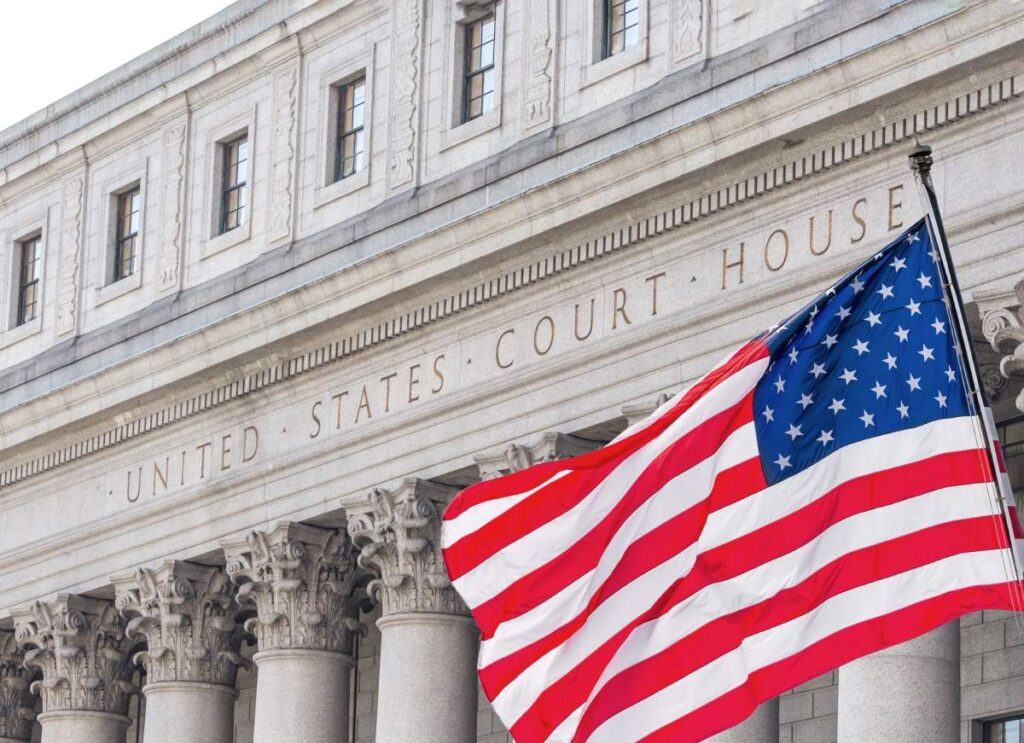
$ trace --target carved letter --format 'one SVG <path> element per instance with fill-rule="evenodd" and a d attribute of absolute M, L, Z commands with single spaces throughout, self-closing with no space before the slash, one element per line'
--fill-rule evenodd
<path fill-rule="evenodd" d="M 613 291 L 613 315 L 612 330 L 617 329 L 618 323 L 618 317 L 620 313 L 627 326 L 632 323 L 628 317 L 625 306 L 627 298 L 626 292 L 624 288 L 618 288 Z"/>
<path fill-rule="evenodd" d="M 766 241 L 764 251 L 764 261 L 767 268 L 771 271 L 778 271 L 784 266 L 788 258 L 789 250 L 789 240 L 788 233 L 782 229 L 776 229 L 771 233 Z M 781 260 L 777 264 L 773 264 L 770 256 L 772 241 L 776 235 L 781 235 L 783 242 L 783 252 Z"/>
<path fill-rule="evenodd" d="M 320 435 L 321 429 L 321 422 L 318 413 L 318 409 L 322 403 L 319 399 L 313 403 L 311 410 L 311 416 L 315 424 L 315 430 L 309 434 L 309 439 L 315 439 Z"/>
<path fill-rule="evenodd" d="M 745 245 L 742 241 L 739 246 L 740 252 L 740 256 L 738 261 L 729 262 L 728 253 L 728 248 L 722 248 L 722 288 L 724 291 L 727 287 L 728 269 L 739 267 L 739 283 L 742 284 L 744 280 L 744 255 Z"/>
<path fill-rule="evenodd" d="M 136 493 L 132 497 L 131 490 L 131 484 L 132 474 L 131 470 L 127 470 L 126 495 L 127 499 L 130 503 L 134 503 L 139 499 L 141 490 L 141 473 L 142 469 L 140 465 L 138 469 Z"/>
<path fill-rule="evenodd" d="M 389 412 L 390 404 L 390 388 L 391 380 L 397 377 L 397 373 L 393 373 L 380 378 L 382 379 L 379 380 L 385 383 L 385 404 L 384 413 Z"/>
<path fill-rule="evenodd" d="M 165 457 L 164 469 L 161 472 L 158 462 L 154 461 L 153 466 L 153 484 L 152 493 L 155 497 L 157 488 L 156 486 L 158 478 L 163 486 L 164 493 L 168 489 L 167 476 L 169 469 L 169 456 Z"/>
<path fill-rule="evenodd" d="M 651 284 L 652 292 L 651 317 L 658 315 L 658 281 L 662 278 L 666 276 L 666 272 L 660 272 L 660 273 L 650 276 L 645 279 L 645 283 Z"/>
<path fill-rule="evenodd" d="M 580 336 L 579 324 L 580 314 L 579 310 L 580 306 L 577 302 L 574 308 L 574 333 L 577 340 L 582 341 L 590 337 L 593 330 L 596 299 L 591 298 L 590 303 L 590 316 L 588 329 L 585 335 Z"/>
<path fill-rule="evenodd" d="M 362 412 L 365 408 L 368 419 L 372 418 L 372 414 L 366 386 L 364 384 L 361 392 L 360 401 L 357 410 L 357 414 L 355 419 L 355 423 L 358 423 Z"/>
<path fill-rule="evenodd" d="M 437 386 L 430 389 L 433 394 L 438 394 L 443 390 L 445 382 L 445 377 L 439 366 L 440 362 L 446 359 L 445 354 L 440 354 L 434 359 L 433 369 L 434 373 L 437 378 Z"/>
<path fill-rule="evenodd" d="M 851 238 L 851 244 L 855 244 L 863 240 L 867 231 L 866 221 L 858 214 L 858 207 L 866 205 L 866 198 L 861 197 L 855 202 L 852 208 L 852 219 L 860 225 L 861 231 L 859 236 Z"/>
<path fill-rule="evenodd" d="M 420 367 L 419 363 L 409 366 L 409 387 L 408 402 L 411 403 L 418 401 L 419 397 L 418 391 L 413 392 L 420 381 L 418 374 Z"/>
<path fill-rule="evenodd" d="M 340 430 L 342 418 L 343 404 L 343 399 L 348 396 L 348 391 L 344 391 L 340 393 L 333 395 L 331 399 L 336 402 L 336 413 L 335 430 Z"/>
<path fill-rule="evenodd" d="M 814 217 L 813 215 L 809 217 L 809 249 L 812 254 L 818 256 L 824 254 L 831 247 L 833 220 L 833 210 L 829 208 L 828 215 L 828 232 L 826 244 L 819 250 L 815 248 Z"/>
<path fill-rule="evenodd" d="M 200 479 L 204 479 L 206 475 L 206 449 L 208 448 L 212 450 L 212 442 L 207 442 L 196 447 L 196 448 L 201 454 Z"/>
<path fill-rule="evenodd" d="M 222 435 L 221 448 L 220 467 L 221 471 L 229 469 L 231 465 L 229 457 L 231 452 L 231 434 Z"/>
<path fill-rule="evenodd" d="M 888 218 L 888 230 L 895 230 L 903 226 L 902 212 L 898 217 L 898 222 L 893 221 L 897 218 L 896 211 L 902 208 L 902 202 L 894 200 L 897 192 L 901 192 L 903 188 L 902 184 L 888 188 L 888 201 L 889 205 Z"/>
<path fill-rule="evenodd" d="M 511 360 L 507 363 L 503 363 L 501 357 L 501 343 L 506 336 L 514 335 L 515 331 L 514 329 L 509 329 L 502 332 L 496 343 L 495 352 L 495 358 L 497 366 L 502 369 L 506 369 L 512 366 L 515 360 Z"/>
<path fill-rule="evenodd" d="M 536 353 L 541 356 L 546 355 L 551 349 L 554 342 L 555 334 L 555 328 L 553 319 L 545 314 L 537 323 L 535 327 L 533 339 L 534 347 Z M 546 322 L 549 327 L 547 342 L 542 351 L 539 339 L 541 325 Z"/>
<path fill-rule="evenodd" d="M 243 452 L 242 463 L 250 462 L 257 454 L 259 442 L 259 430 L 254 426 L 246 426 L 243 430 Z M 252 439 L 253 445 L 250 453 L 249 447 L 250 433 L 252 434 Z"/>

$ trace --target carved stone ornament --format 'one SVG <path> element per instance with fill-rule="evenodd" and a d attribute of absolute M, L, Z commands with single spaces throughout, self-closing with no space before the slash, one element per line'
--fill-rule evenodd
<path fill-rule="evenodd" d="M 1012 295 L 1008 293 L 983 297 L 978 303 L 983 335 L 998 356 L 998 369 L 992 364 L 982 363 L 982 380 L 990 401 L 997 401 L 1010 379 L 1024 379 L 1024 302 L 1024 280 L 1016 284 Z M 1024 413 L 1024 392 L 1016 400 L 1017 409 Z"/>
<path fill-rule="evenodd" d="M 414 612 L 468 615 L 467 609 L 452 587 L 444 566 L 440 548 L 441 508 L 455 494 L 455 489 L 410 477 L 396 490 L 374 489 L 369 496 L 370 512 L 350 515 L 348 527 L 353 543 L 359 550 L 359 565 L 378 576 L 368 587 L 371 597 L 381 603 L 383 616 Z"/>
<path fill-rule="evenodd" d="M 127 633 L 131 638 L 145 637 L 148 649 L 135 655 L 134 661 L 145 666 L 149 683 L 165 681 L 194 681 L 234 686 L 236 668 L 248 664 L 237 652 L 242 635 L 233 618 L 237 608 L 234 600 L 235 588 L 224 572 L 217 568 L 170 560 L 155 569 L 142 568 L 131 574 L 112 578 L 116 591 L 116 607 L 127 622 Z"/>
<path fill-rule="evenodd" d="M 359 597 L 357 589 L 355 561 L 348 535 L 343 531 L 318 528 L 295 522 L 281 522 L 269 531 L 253 531 L 243 539 L 223 544 L 227 560 L 226 570 L 232 581 L 239 586 L 237 601 L 243 605 L 255 606 L 257 616 L 245 621 L 245 630 L 257 636 L 259 651 L 302 648 L 333 651 L 352 655 L 354 633 L 363 629 L 357 621 Z"/>
<path fill-rule="evenodd" d="M 129 645 L 124 623 L 114 606 L 108 601 L 61 593 L 50 602 L 36 602 L 29 607 L 12 611 L 17 644 L 25 650 L 25 666 L 42 670 L 42 679 L 31 684 L 31 692 L 41 694 L 44 712 L 63 710 L 97 711 L 127 715 L 129 696 L 139 690 L 130 683 L 132 667 L 128 657 Z"/>
<path fill-rule="evenodd" d="M 627 420 L 628 425 L 631 426 L 641 422 L 650 416 L 672 397 L 667 393 L 661 393 L 655 398 L 636 403 L 624 405 L 621 409 L 621 413 Z"/>
<path fill-rule="evenodd" d="M 508 444 L 503 450 L 474 456 L 474 460 L 477 464 L 482 480 L 491 480 L 515 472 L 521 471 L 536 464 L 565 459 L 589 452 L 598 447 L 600 443 L 556 432 L 545 432 L 537 442 L 529 446 L 516 443 Z"/>
<path fill-rule="evenodd" d="M 24 653 L 18 646 L 13 632 L 0 631 L 0 738 L 30 741 L 32 730 L 32 722 L 35 717 L 33 695 L 30 691 L 30 673 L 24 666 Z"/>

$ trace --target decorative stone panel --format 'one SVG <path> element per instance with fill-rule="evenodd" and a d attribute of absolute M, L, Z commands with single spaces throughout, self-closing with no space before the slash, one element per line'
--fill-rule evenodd
<path fill-rule="evenodd" d="M 136 654 L 134 661 L 145 665 L 149 683 L 165 681 L 194 681 L 234 686 L 236 669 L 247 663 L 238 653 L 241 635 L 234 618 L 237 609 L 234 599 L 235 587 L 221 569 L 168 559 L 157 569 L 142 568 L 129 575 L 112 578 L 116 591 L 116 607 L 127 622 L 128 637 L 145 637 L 149 649 Z"/>
<path fill-rule="evenodd" d="M 295 522 L 280 522 L 271 531 L 253 531 L 242 539 L 223 543 L 227 560 L 226 573 L 239 588 L 237 598 L 239 604 L 255 606 L 256 615 L 245 622 L 244 629 L 257 635 L 259 651 L 300 648 L 333 651 L 351 655 L 353 634 L 362 630 L 357 620 L 361 597 L 358 590 L 355 561 L 350 540 L 344 531 L 318 528 Z"/>
<path fill-rule="evenodd" d="M 394 491 L 378 488 L 369 493 L 370 512 L 350 515 L 348 527 L 353 543 L 359 550 L 359 565 L 377 576 L 368 586 L 371 597 L 380 602 L 383 616 L 412 612 L 467 614 L 467 609 L 452 587 L 443 563 L 440 540 L 441 512 L 457 491 L 453 488 L 415 478 L 408 478 Z"/>
<path fill-rule="evenodd" d="M 127 714 L 130 695 L 139 690 L 130 683 L 132 667 L 128 657 L 130 644 L 123 621 L 110 601 L 60 593 L 53 601 L 33 603 L 30 607 L 13 610 L 17 644 L 25 650 L 25 666 L 42 670 L 42 679 L 31 684 L 30 690 L 41 695 L 43 711 L 76 710 Z"/>
<path fill-rule="evenodd" d="M 982 364 L 981 372 L 983 385 L 990 401 L 997 401 L 1011 379 L 1024 379 L 1024 293 L 1024 280 L 1015 285 L 1013 294 L 1004 294 L 983 298 L 979 303 L 983 335 L 998 356 L 998 365 Z M 1016 408 L 1024 413 L 1024 391 L 1016 400 Z"/>
<path fill-rule="evenodd" d="M 0 631 L 0 739 L 6 738 L 29 741 L 32 731 L 32 722 L 35 717 L 33 696 L 30 690 L 30 673 L 24 666 L 24 653 L 18 646 L 13 632 Z"/>

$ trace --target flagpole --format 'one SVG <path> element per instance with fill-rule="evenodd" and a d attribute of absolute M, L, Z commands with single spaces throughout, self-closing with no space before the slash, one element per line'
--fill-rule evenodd
<path fill-rule="evenodd" d="M 998 436 L 981 380 L 980 366 L 976 355 L 964 305 L 931 174 L 933 160 L 931 146 L 919 143 L 907 154 L 918 185 L 921 201 L 931 225 L 945 279 L 945 292 L 954 315 L 953 323 L 962 356 L 963 366 L 967 368 L 969 379 L 969 388 L 986 440 L 989 463 L 994 476 L 999 507 L 1002 512 L 1008 540 L 1018 580 L 1022 579 L 1022 566 L 1014 544 L 1013 532 L 1010 526 L 1007 497 L 1012 498 L 1012 493 L 1005 492 L 1005 485 L 1000 464 L 1001 456 L 997 449 Z"/>

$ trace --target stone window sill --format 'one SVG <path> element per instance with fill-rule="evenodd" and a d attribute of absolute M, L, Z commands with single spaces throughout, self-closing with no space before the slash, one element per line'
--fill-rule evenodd
<path fill-rule="evenodd" d="M 314 200 L 314 207 L 319 208 L 370 185 L 369 165 L 362 170 L 352 175 L 316 189 Z"/>
<path fill-rule="evenodd" d="M 36 318 L 21 325 L 11 328 L 0 336 L 0 348 L 6 348 L 41 332 L 42 326 L 42 318 L 39 314 Z"/>
<path fill-rule="evenodd" d="M 236 246 L 248 240 L 251 235 L 251 219 L 247 219 L 244 224 L 229 231 L 218 235 L 211 238 L 203 245 L 200 258 L 205 259 L 223 251 Z"/>
<path fill-rule="evenodd" d="M 648 46 L 647 39 L 643 38 L 632 47 L 620 53 L 593 63 L 584 67 L 580 87 L 585 88 L 602 81 L 616 74 L 641 63 L 648 59 Z"/>
<path fill-rule="evenodd" d="M 98 306 L 136 290 L 141 287 L 141 281 L 142 273 L 140 265 L 133 274 L 118 281 L 96 288 L 95 295 L 95 305 Z"/>
<path fill-rule="evenodd" d="M 500 106 L 491 111 L 470 121 L 458 125 L 444 131 L 441 151 L 451 148 L 494 129 L 501 125 L 501 108 Z"/>

